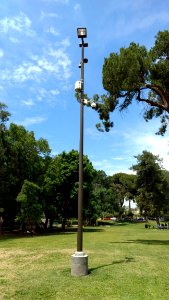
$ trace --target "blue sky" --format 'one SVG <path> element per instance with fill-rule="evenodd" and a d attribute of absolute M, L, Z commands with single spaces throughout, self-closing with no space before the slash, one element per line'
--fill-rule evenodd
<path fill-rule="evenodd" d="M 74 82 L 80 79 L 80 71 L 78 67 L 81 56 L 77 34 L 77 27 L 86 27 L 88 31 L 87 41 L 89 46 L 85 50 L 85 56 L 89 62 L 85 66 L 85 93 L 92 97 L 95 93 L 103 93 L 102 82 L 102 66 L 105 58 L 112 52 L 118 52 L 120 47 L 126 47 L 133 41 L 146 46 L 149 50 L 153 45 L 155 36 L 159 30 L 169 29 L 169 0 L 148 0 L 40 0 L 5 0 L 0 2 L 0 101 L 6 103 L 12 116 L 9 121 L 24 125 L 26 129 L 34 131 L 36 138 L 42 137 L 47 139 L 54 155 L 66 151 L 79 148 L 79 105 L 74 96 Z M 144 149 L 159 155 L 164 161 L 164 167 L 169 170 L 169 140 L 168 133 L 163 137 L 154 135 L 159 125 L 158 120 L 147 123 L 142 119 L 143 105 L 134 105 L 129 108 L 127 112 L 115 112 L 112 116 L 115 126 L 109 133 L 99 133 L 94 125 L 98 122 L 97 112 L 85 106 L 84 123 L 84 154 L 88 155 L 95 168 L 103 170 L 109 175 L 119 172 L 130 173 L 129 167 L 136 162 L 134 156 L 140 154 Z"/>

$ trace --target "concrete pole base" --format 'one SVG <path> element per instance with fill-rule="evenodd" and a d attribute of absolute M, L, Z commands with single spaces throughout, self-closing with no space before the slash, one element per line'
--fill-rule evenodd
<path fill-rule="evenodd" d="M 74 276 L 83 276 L 88 275 L 88 255 L 86 255 L 82 252 L 74 252 L 76 253 L 71 256 L 71 275 Z"/>

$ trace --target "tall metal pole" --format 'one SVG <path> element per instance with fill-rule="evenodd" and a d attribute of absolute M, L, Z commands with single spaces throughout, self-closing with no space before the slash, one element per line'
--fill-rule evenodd
<path fill-rule="evenodd" d="M 71 263 L 71 275 L 76 276 L 84 276 L 88 274 L 88 255 L 86 255 L 83 251 L 83 138 L 84 116 L 84 63 L 87 63 L 88 59 L 84 59 L 84 47 L 86 47 L 89 45 L 86 43 L 84 43 L 84 38 L 87 37 L 87 32 L 86 28 L 77 28 L 78 38 L 82 38 L 82 43 L 78 45 L 81 47 L 81 61 L 80 65 L 81 71 L 81 75 L 80 84 L 81 82 L 80 91 L 80 135 L 79 156 L 79 180 L 78 201 L 78 220 L 77 241 L 77 251 L 70 257 L 72 258 Z"/>
<path fill-rule="evenodd" d="M 78 222 L 77 241 L 77 252 L 83 252 L 83 137 L 84 117 L 84 107 L 83 103 L 84 93 L 84 41 L 82 37 L 82 43 L 80 44 L 81 50 L 82 48 L 81 55 L 81 80 L 82 86 L 80 98 L 80 136 L 79 155 L 79 183 L 78 202 Z"/>

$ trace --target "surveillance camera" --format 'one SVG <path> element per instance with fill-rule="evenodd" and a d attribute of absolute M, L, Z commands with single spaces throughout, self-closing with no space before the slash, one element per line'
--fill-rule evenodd
<path fill-rule="evenodd" d="M 82 90 L 82 82 L 80 81 L 76 81 L 75 86 L 75 92 L 81 92 Z"/>
<path fill-rule="evenodd" d="M 92 102 L 91 105 L 92 108 L 96 108 L 96 103 L 94 102 Z"/>
<path fill-rule="evenodd" d="M 86 106 L 89 102 L 89 100 L 88 99 L 84 99 L 83 102 Z"/>

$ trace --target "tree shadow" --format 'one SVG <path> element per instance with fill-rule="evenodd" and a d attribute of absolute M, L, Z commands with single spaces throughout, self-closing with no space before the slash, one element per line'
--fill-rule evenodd
<path fill-rule="evenodd" d="M 48 233 L 48 232 L 35 234 L 31 235 L 23 233 L 17 233 L 19 234 L 11 233 L 4 233 L 4 234 L 0 236 L 0 242 L 5 242 L 6 240 L 19 239 L 28 238 L 28 239 L 32 238 L 30 239 L 35 239 L 40 237 L 44 238 L 43 237 L 51 236 L 66 235 L 74 234 L 77 232 L 63 232 L 60 231 L 56 232 L 52 232 Z"/>
<path fill-rule="evenodd" d="M 98 269 L 112 266 L 118 264 L 123 264 L 128 263 L 135 262 L 135 259 L 132 257 L 125 257 L 125 258 L 120 260 L 112 261 L 112 263 L 98 266 L 99 267 L 91 268 L 88 270 L 89 274 L 93 273 L 94 271 Z"/>
<path fill-rule="evenodd" d="M 110 242 L 113 243 L 121 244 L 125 243 L 123 244 L 128 243 L 126 244 L 133 243 L 139 244 L 154 245 L 169 245 L 169 240 L 148 240 L 139 239 L 135 240 L 130 240 L 118 242 Z"/>
<path fill-rule="evenodd" d="M 132 242 L 144 244 L 146 244 L 149 245 L 147 244 L 154 245 L 169 245 L 169 240 L 147 240 L 137 239 L 139 240 L 131 241 Z"/>
<path fill-rule="evenodd" d="M 1 242 L 12 239 L 32 238 L 44 237 L 51 236 L 64 235 L 77 234 L 77 227 L 75 228 L 71 228 L 72 227 L 68 228 L 65 228 L 67 229 L 63 230 L 60 228 L 56 228 L 55 230 L 46 232 L 39 232 L 32 235 L 27 234 L 23 232 L 11 232 L 7 233 L 5 232 L 1 235 L 0 236 L 0 242 Z M 87 228 L 87 227 L 83 229 L 83 232 L 99 232 L 104 231 L 104 229 L 98 228 Z"/>
<path fill-rule="evenodd" d="M 83 231 L 86 232 L 101 232 L 105 230 L 102 228 L 95 227 L 91 228 L 89 228 L 85 227 Z"/>

